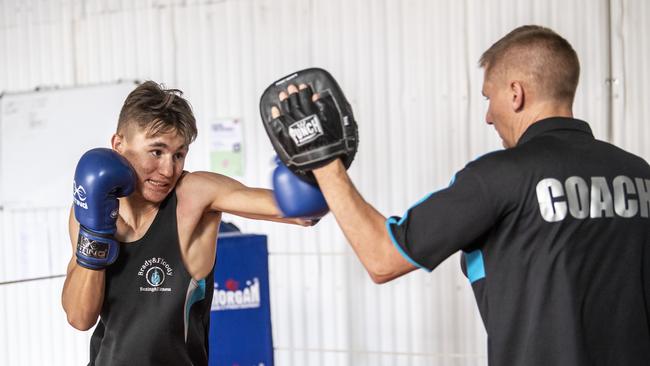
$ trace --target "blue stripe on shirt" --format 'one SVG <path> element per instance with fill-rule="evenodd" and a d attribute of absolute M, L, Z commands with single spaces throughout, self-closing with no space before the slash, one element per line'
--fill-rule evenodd
<path fill-rule="evenodd" d="M 481 279 L 485 278 L 485 271 L 484 262 L 483 258 L 482 251 L 477 249 L 471 252 L 464 253 L 465 260 L 468 280 L 469 279 L 470 283 L 473 283 Z"/>

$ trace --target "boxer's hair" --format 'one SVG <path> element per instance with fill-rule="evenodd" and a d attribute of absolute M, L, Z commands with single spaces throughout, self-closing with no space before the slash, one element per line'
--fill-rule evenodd
<path fill-rule="evenodd" d="M 118 121 L 117 132 L 122 134 L 126 133 L 127 128 L 134 125 L 146 130 L 148 136 L 154 136 L 158 134 L 176 131 L 184 138 L 187 146 L 194 141 L 197 135 L 196 121 L 189 102 L 182 97 L 182 91 L 175 89 L 164 89 L 164 86 L 152 81 L 146 81 L 137 87 L 127 96 L 120 113 Z"/>
<path fill-rule="evenodd" d="M 483 53 L 479 61 L 479 66 L 485 69 L 486 80 L 515 74 L 524 78 L 523 82 L 531 82 L 528 86 L 534 89 L 541 98 L 572 105 L 579 79 L 580 69 L 579 61 L 576 53 L 568 41 L 549 28 L 535 25 L 525 25 L 515 29 L 499 40 Z"/>

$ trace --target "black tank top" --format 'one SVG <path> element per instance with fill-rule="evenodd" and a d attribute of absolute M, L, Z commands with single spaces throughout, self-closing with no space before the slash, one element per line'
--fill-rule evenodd
<path fill-rule="evenodd" d="M 104 300 L 99 322 L 92 336 L 90 344 L 90 365 L 100 366 L 135 365 L 189 365 L 200 366 L 208 364 L 208 339 L 211 301 L 213 294 L 214 271 L 200 281 L 194 280 L 184 267 L 181 256 L 177 229 L 176 210 L 177 202 L 174 190 L 162 203 L 151 226 L 142 238 L 132 243 L 120 243 L 120 253 L 116 262 L 107 268 Z"/>

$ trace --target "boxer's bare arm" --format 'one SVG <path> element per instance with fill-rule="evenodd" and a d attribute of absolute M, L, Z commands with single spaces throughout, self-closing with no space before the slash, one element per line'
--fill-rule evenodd
<path fill-rule="evenodd" d="M 373 280 L 378 283 L 387 282 L 411 271 L 416 268 L 401 255 L 392 243 L 385 225 L 386 218 L 372 206 L 364 200 L 351 181 L 341 161 L 337 159 L 324 167 L 314 170 L 314 174 L 330 208 L 343 232 L 357 255 Z"/>
<path fill-rule="evenodd" d="M 312 223 L 307 220 L 292 218 L 283 218 L 281 213 L 274 200 L 272 190 L 266 189 L 249 187 L 231 178 L 219 174 L 208 172 L 193 172 L 184 177 L 179 186 L 184 185 L 190 192 L 191 200 L 200 200 L 202 206 L 209 210 L 228 213 L 248 218 L 308 226 Z"/>
<path fill-rule="evenodd" d="M 76 245 L 79 229 L 79 225 L 74 216 L 73 209 L 71 209 L 69 219 L 69 233 L 72 246 L 72 256 L 67 268 L 67 273 L 62 293 L 62 304 L 67 316 L 68 322 L 75 328 L 79 330 L 87 330 L 94 326 L 99 316 L 104 298 L 105 276 L 105 270 L 90 270 L 76 264 Z"/>
<path fill-rule="evenodd" d="M 216 240 L 218 227 L 222 211 L 248 218 L 289 223 L 305 226 L 312 225 L 311 221 L 300 219 L 292 219 L 282 218 L 279 210 L 276 205 L 270 190 L 255 188 L 249 188 L 235 180 L 222 175 L 206 172 L 195 172 L 184 175 L 179 181 L 176 190 L 178 202 L 177 215 L 181 251 L 186 268 L 191 275 L 197 280 L 206 276 L 213 267 L 216 248 Z"/>

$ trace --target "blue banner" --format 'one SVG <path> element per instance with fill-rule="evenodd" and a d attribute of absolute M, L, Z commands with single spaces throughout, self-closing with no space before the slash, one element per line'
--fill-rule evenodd
<path fill-rule="evenodd" d="M 210 325 L 209 366 L 273 366 L 273 350 L 270 313 L 267 238 L 263 235 L 257 235 L 230 233 L 220 233 L 217 243 L 217 257 L 215 266 L 214 289 Z"/>

